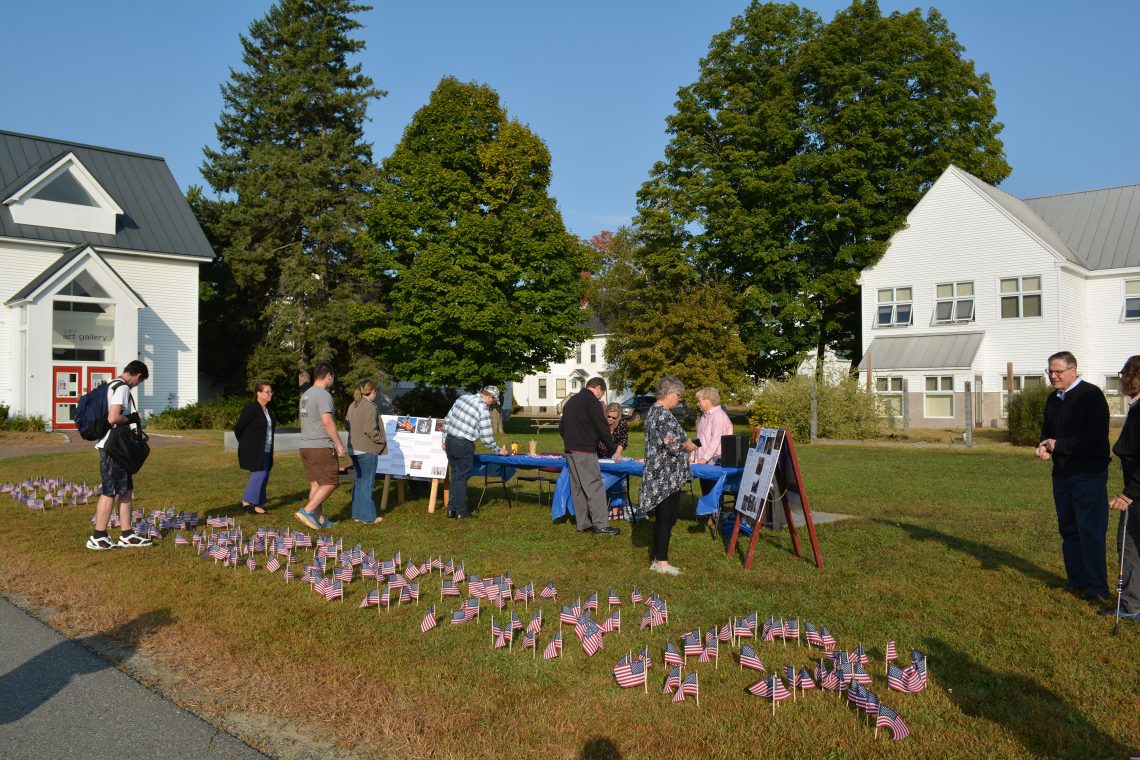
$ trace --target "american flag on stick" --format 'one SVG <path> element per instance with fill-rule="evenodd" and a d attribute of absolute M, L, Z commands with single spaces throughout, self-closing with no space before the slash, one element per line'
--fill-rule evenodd
<path fill-rule="evenodd" d="M 543 658 L 546 660 L 561 656 L 562 650 L 562 639 L 561 630 L 555 633 L 553 638 L 548 644 L 544 651 Z"/>
<path fill-rule="evenodd" d="M 665 642 L 663 660 L 666 665 L 680 665 L 683 663 L 683 659 L 676 646 L 671 641 Z"/>
<path fill-rule="evenodd" d="M 672 667 L 667 674 L 662 693 L 671 694 L 680 686 L 682 666 L 678 664 Z"/>
<path fill-rule="evenodd" d="M 540 598 L 556 599 L 557 595 L 557 590 L 553 581 L 549 581 L 539 593 Z"/>
<path fill-rule="evenodd" d="M 420 625 L 421 633 L 425 633 L 431 629 L 436 627 L 438 622 L 436 618 L 436 614 L 435 605 L 433 604 L 428 610 Z"/>
<path fill-rule="evenodd" d="M 894 741 L 901 740 L 909 736 L 909 731 L 905 723 L 899 715 L 892 709 L 885 705 L 880 705 L 875 724 L 876 729 L 875 734 L 877 739 L 877 731 L 879 727 L 887 727 L 891 730 Z"/>
<path fill-rule="evenodd" d="M 613 671 L 616 681 L 621 688 L 628 688 L 647 685 L 647 672 L 643 662 L 639 661 L 630 663 L 625 657 L 625 661 L 619 660 L 618 664 L 614 665 Z"/>
<path fill-rule="evenodd" d="M 672 702 L 683 702 L 687 695 L 695 696 L 699 707 L 699 690 L 698 675 L 695 671 L 685 676 L 673 697 Z"/>

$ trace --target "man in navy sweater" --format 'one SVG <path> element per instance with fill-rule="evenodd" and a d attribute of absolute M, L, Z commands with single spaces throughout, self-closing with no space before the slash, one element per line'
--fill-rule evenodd
<path fill-rule="evenodd" d="M 580 532 L 589 531 L 595 535 L 616 535 L 621 532 L 608 524 L 608 503 L 601 477 L 596 450 L 598 442 L 603 442 L 610 451 L 615 448 L 610 429 L 606 421 L 601 400 L 606 391 L 606 383 L 600 376 L 587 380 L 586 387 L 565 402 L 560 426 L 570 478 L 572 500 L 577 527 Z"/>
<path fill-rule="evenodd" d="M 1041 437 L 1036 453 L 1040 459 L 1053 461 L 1052 481 L 1064 562 L 1067 576 L 1066 591 L 1094 602 L 1106 600 L 1109 593 L 1106 570 L 1106 534 L 1108 518 L 1107 471 L 1110 459 L 1108 443 L 1109 409 L 1102 390 L 1078 376 L 1076 359 L 1071 352 L 1063 351 L 1049 357 L 1049 380 L 1055 391 L 1047 400 Z"/>

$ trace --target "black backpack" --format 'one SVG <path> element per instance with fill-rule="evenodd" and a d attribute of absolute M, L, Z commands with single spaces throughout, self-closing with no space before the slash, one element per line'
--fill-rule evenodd
<path fill-rule="evenodd" d="M 111 427 L 107 420 L 109 408 L 108 400 L 110 392 L 116 384 L 123 385 L 123 381 L 117 379 L 109 383 L 102 383 L 79 398 L 74 421 L 78 432 L 84 440 L 97 441 L 103 438 Z"/>

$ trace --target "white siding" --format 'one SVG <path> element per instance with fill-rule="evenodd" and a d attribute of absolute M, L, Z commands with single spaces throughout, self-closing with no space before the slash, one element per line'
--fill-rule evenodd
<path fill-rule="evenodd" d="M 152 377 L 137 390 L 140 406 L 148 412 L 159 412 L 170 407 L 181 407 L 197 401 L 198 385 L 198 329 L 199 275 L 197 262 L 152 257 L 106 254 L 105 259 L 148 305 L 138 313 L 138 357 L 148 365 Z"/>
<path fill-rule="evenodd" d="M 1103 387 L 1105 377 L 1115 376 L 1129 356 L 1140 354 L 1140 320 L 1125 321 L 1123 317 L 1125 280 L 1140 279 L 1140 271 L 1132 273 L 1123 273 L 1110 276 L 1092 276 L 1084 281 L 1084 300 L 1087 305 L 1087 357 L 1077 356 L 1083 375 L 1093 382 Z"/>
<path fill-rule="evenodd" d="M 9 404 L 15 414 L 43 414 L 43 411 L 30 411 L 25 409 L 24 376 L 26 371 L 21 362 L 18 351 L 21 344 L 20 321 L 20 309 L 2 305 L 29 282 L 55 262 L 64 249 L 39 246 L 22 247 L 7 243 L 0 243 L 0 261 L 3 267 L 3 273 L 0 277 L 0 363 L 4 369 L 0 374 L 0 403 Z M 50 383 L 50 379 L 44 377 L 43 383 Z"/>
<path fill-rule="evenodd" d="M 514 402 L 526 409 L 535 410 L 544 406 L 552 413 L 563 400 L 584 387 L 585 380 L 595 376 L 607 377 L 609 368 L 604 359 L 606 340 L 606 334 L 597 334 L 580 344 L 582 362 L 576 361 L 575 350 L 571 351 L 568 361 L 551 365 L 547 371 L 534 373 L 526 376 L 519 381 L 511 383 Z M 606 396 L 603 400 L 607 402 L 618 399 L 621 389 L 608 388 Z M 566 381 L 566 394 L 561 399 L 557 395 L 557 381 L 561 379 Z M 539 379 L 545 379 L 547 383 L 547 390 L 545 398 L 540 398 L 538 394 Z M 575 389 L 574 378 L 580 369 L 585 375 L 580 385 Z M 590 347 L 595 346 L 595 361 L 590 361 Z"/>

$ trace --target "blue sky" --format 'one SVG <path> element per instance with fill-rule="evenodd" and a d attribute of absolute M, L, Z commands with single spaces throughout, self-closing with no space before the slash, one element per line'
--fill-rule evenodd
<path fill-rule="evenodd" d="M 694 81 L 709 40 L 746 7 L 746 0 L 400 0 L 380 3 L 360 17 L 367 48 L 357 59 L 388 96 L 371 104 L 366 132 L 378 161 L 390 153 L 410 119 L 444 75 L 485 83 L 497 90 L 506 109 L 545 140 L 553 155 L 553 192 L 570 230 L 585 237 L 628 221 L 634 212 L 635 194 L 667 142 L 663 120 L 672 111 L 677 88 Z M 180 186 L 204 184 L 198 172 L 204 146 L 214 144 L 214 126 L 222 107 L 219 87 L 241 63 L 239 37 L 270 5 L 266 0 L 197 0 L 193 2 L 40 0 L 6 5 L 0 39 L 8 69 L 0 109 L 0 129 L 165 156 Z M 1013 175 L 1001 187 L 1020 198 L 1140 182 L 1140 85 L 1140 0 L 951 0 L 937 5 L 979 70 L 991 74 Z M 803 4 L 828 19 L 849 2 L 814 0 Z M 880 0 L 884 12 L 913 9 L 917 4 Z"/>

